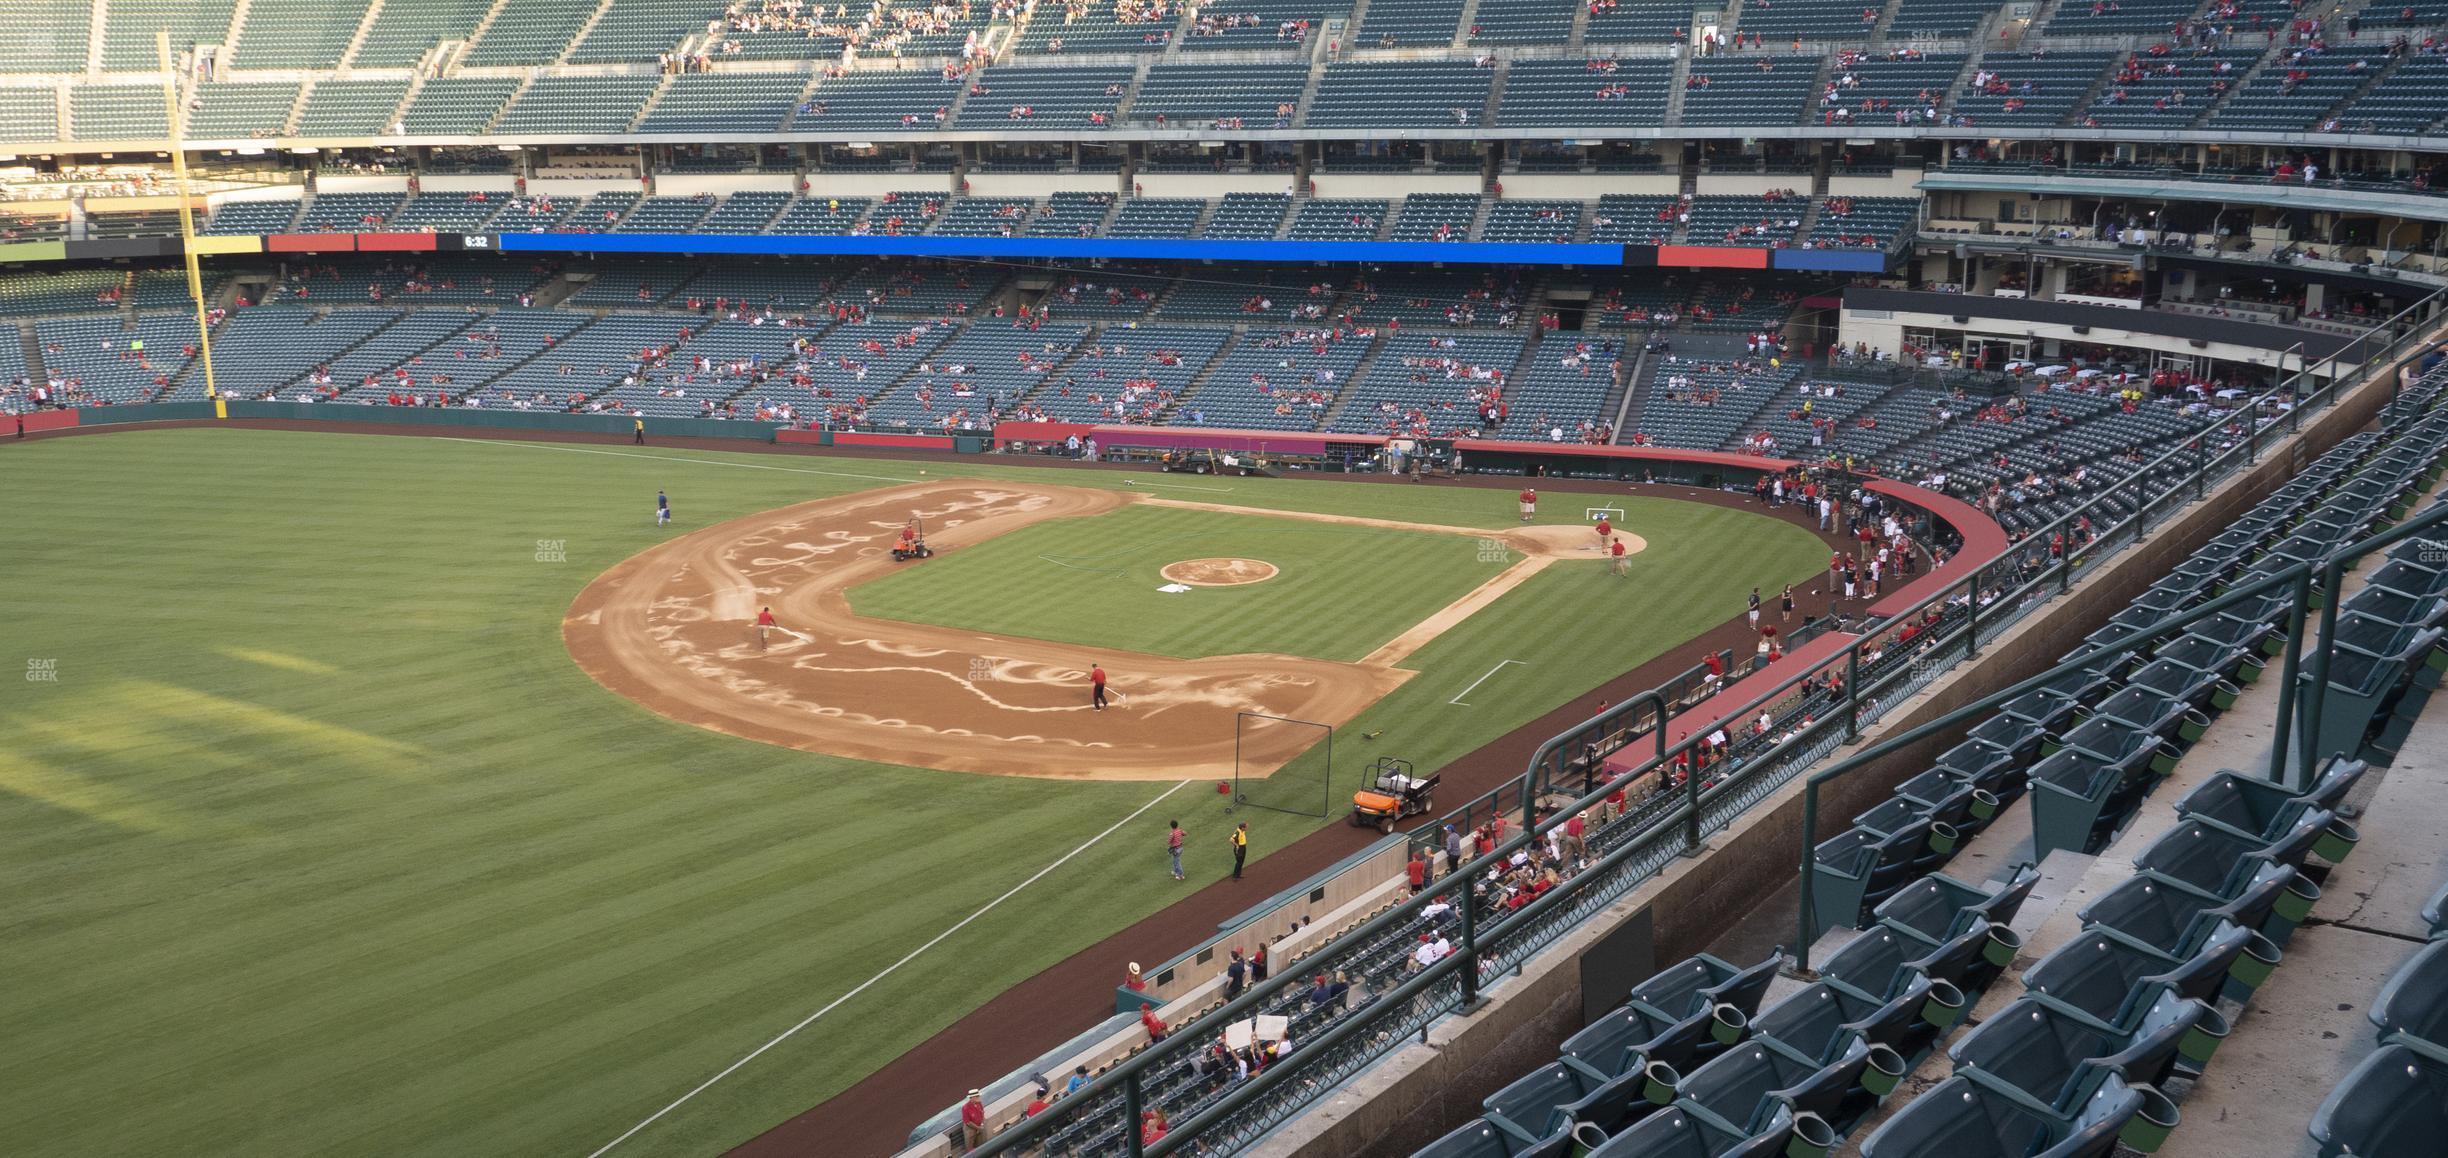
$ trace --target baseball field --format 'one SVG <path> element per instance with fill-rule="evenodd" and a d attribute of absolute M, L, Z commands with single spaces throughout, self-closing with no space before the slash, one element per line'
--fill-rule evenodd
<path fill-rule="evenodd" d="M 14 499 L 0 565 L 0 869 L 0 1151 L 15 1154 L 538 1154 L 714 1154 L 839 1091 L 991 996 L 1181 896 L 1160 851 L 1168 818 L 1191 830 L 1193 882 L 1223 874 L 1224 801 L 1212 791 L 1243 710 L 1317 719 L 1432 769 L 1737 615 L 1745 592 L 1812 576 L 1826 556 L 1807 532 L 1742 510 L 1633 495 L 1554 495 L 1525 529 L 1505 489 L 1048 470 L 993 458 L 929 462 L 253 430 L 161 430 L 39 441 L 0 453 L 0 483 Z M 1640 546 L 1613 575 L 1582 519 L 1602 503 Z M 1259 858 L 1326 822 L 1248 811 Z M 895 565 L 882 550 L 914 518 L 939 554 Z M 1324 789 L 1303 760 L 1263 790 L 1312 800 Z M 1089 665 L 1112 674 L 1113 710 L 1087 711 Z M 786 628 L 759 644 L 750 623 L 762 605 Z M 672 496 L 673 526 L 651 519 L 655 491 Z"/>

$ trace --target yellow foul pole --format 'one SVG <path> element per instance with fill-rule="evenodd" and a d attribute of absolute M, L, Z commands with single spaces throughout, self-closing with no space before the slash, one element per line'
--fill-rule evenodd
<path fill-rule="evenodd" d="M 184 110 L 178 98 L 178 79 L 173 69 L 167 28 L 156 29 L 157 62 L 162 78 L 166 123 L 175 178 L 181 238 L 189 291 L 198 328 L 198 349 L 205 379 L 206 397 L 214 403 L 216 417 L 226 417 L 226 406 L 216 390 L 208 324 L 192 208 L 192 196 L 185 154 Z"/>

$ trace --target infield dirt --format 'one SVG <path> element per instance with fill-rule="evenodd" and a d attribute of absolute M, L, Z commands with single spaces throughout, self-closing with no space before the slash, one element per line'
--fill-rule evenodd
<path fill-rule="evenodd" d="M 1266 775 L 1298 755 L 1304 736 L 1237 735 L 1236 714 L 1249 711 L 1340 726 L 1414 675 L 1395 664 L 1568 550 L 1547 527 L 1491 532 L 1357 519 L 1326 519 L 1504 539 L 1527 557 L 1358 664 L 1265 653 L 1189 658 L 1152 655 L 856 615 L 845 593 L 900 566 L 889 552 L 912 516 L 922 521 L 930 548 L 958 550 L 1042 520 L 1100 514 L 1133 501 L 1183 505 L 1100 489 L 948 480 L 890 488 L 803 503 L 717 524 L 634 555 L 591 581 L 565 615 L 563 638 L 579 666 L 605 687 L 667 717 L 746 738 L 839 756 L 954 771 L 1061 778 L 1175 780 L 1233 775 L 1254 776 Z M 1093 711 L 1087 687 L 1092 664 L 1108 671 L 1110 706 Z M 769 606 L 780 626 L 759 642 L 753 620 Z"/>

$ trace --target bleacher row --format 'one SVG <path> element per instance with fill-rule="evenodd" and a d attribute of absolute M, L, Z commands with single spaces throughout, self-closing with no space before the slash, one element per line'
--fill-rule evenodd
<path fill-rule="evenodd" d="M 2392 53 L 2376 39 L 2311 52 L 2282 42 L 2165 51 L 2002 49 L 1978 56 L 1905 50 L 1829 63 L 1817 56 L 1741 53 L 1683 59 L 1539 58 L 1478 64 L 1474 59 L 1335 60 L 1313 69 L 1308 63 L 1219 64 L 1157 60 L 1141 79 L 1126 65 L 1061 66 L 1036 58 L 951 76 L 928 70 L 853 71 L 834 76 L 799 70 L 436 76 L 416 85 L 404 77 L 236 72 L 191 86 L 185 135 L 194 140 L 427 136 L 924 132 L 952 129 L 1092 133 L 1119 126 L 1237 130 L 1406 127 L 1669 127 L 1670 91 L 1682 87 L 1679 127 L 1818 124 L 1992 126 L 2419 133 L 2444 119 L 2431 95 L 2448 71 L 2448 55 Z M 148 78 L 132 76 L 0 87 L 0 140 L 156 141 L 168 135 L 159 86 Z"/>
<path fill-rule="evenodd" d="M 10 62 L 10 72 L 60 72 L 57 58 L 83 62 L 94 25 L 104 29 L 99 62 L 109 71 L 141 71 L 153 65 L 152 27 L 166 26 L 179 53 L 201 45 L 227 45 L 233 65 L 250 70 L 408 67 L 445 41 L 469 41 L 464 63 L 474 67 L 649 63 L 692 42 L 710 58 L 762 61 L 840 58 L 846 49 L 910 57 L 951 56 L 968 41 L 1020 23 L 1017 13 L 989 6 L 945 10 L 893 4 L 832 16 L 766 0 L 733 5 L 721 0 L 611 0 L 599 17 L 586 0 L 514 0 L 487 21 L 492 5 L 478 0 L 417 0 L 374 9 L 327 0 L 266 0 L 238 21 L 233 1 L 108 0 L 97 9 L 54 3 L 17 3 L 12 10 L 49 53 Z M 1317 0 L 1256 0 L 1233 10 L 1234 19 L 1162 6 L 1077 3 L 1036 8 L 1011 37 L 1015 53 L 1040 60 L 1088 53 L 1296 49 L 1311 31 L 1348 14 L 1351 5 Z M 1470 14 L 1462 0 L 1392 0 L 1368 7 L 1349 37 L 1355 47 L 1565 45 L 1572 41 L 1580 0 L 1506 0 Z M 1975 32 L 1999 7 L 1983 0 L 1905 0 L 1890 18 L 1848 0 L 1793 0 L 1744 6 L 1736 27 L 1770 39 L 1859 40 L 1874 35 L 1964 37 Z M 2040 31 L 2049 36 L 2156 33 L 2188 18 L 2199 7 L 2185 0 L 2134 0 L 2131 4 L 2072 2 L 2057 5 Z M 1587 41 L 1656 45 L 1687 24 L 1689 14 L 1642 5 L 1602 4 L 1590 11 Z M 2448 12 L 2437 0 L 2405 7 L 2409 24 L 2437 24 Z M 2250 16 L 2283 21 L 2290 10 L 2274 5 Z"/>
<path fill-rule="evenodd" d="M 1691 243 L 1889 249 L 1913 229 L 1918 203 L 1914 198 L 1848 198 L 1842 217 L 1823 204 L 1791 200 L 1772 205 L 1753 197 L 1705 196 L 1686 200 L 1611 194 L 1592 202 L 1551 199 L 1522 201 L 1468 194 L 1415 194 L 1399 199 L 1294 197 L 1288 194 L 1233 193 L 1214 202 L 1182 198 L 1122 198 L 1110 193 L 1064 192 L 1040 200 L 909 191 L 874 197 L 797 196 L 777 191 L 658 196 L 620 190 L 565 200 L 498 193 L 326 193 L 307 198 L 226 199 L 199 228 L 209 235 L 262 235 L 289 232 L 500 232 L 987 236 L 1252 239 L 1315 241 L 1660 243 L 1686 237 Z M 1806 234 L 1758 232 L 1751 223 L 1816 216 L 1816 227 Z"/>
<path fill-rule="evenodd" d="M 567 270 L 486 255 L 436 256 L 416 262 L 349 261 L 292 269 L 283 279 L 250 288 L 214 332 L 219 387 L 230 397 L 342 403 L 400 401 L 671 416 L 825 420 L 919 427 L 982 427 L 1013 415 L 1086 421 L 1528 437 L 1603 423 L 1618 397 L 1620 334 L 1559 334 L 1541 341 L 1519 317 L 1523 287 L 1486 275 L 1381 273 L 1311 295 L 1317 318 L 1304 321 L 1301 306 L 1257 312 L 1264 288 L 1127 270 L 1072 277 L 1041 293 L 1008 288 L 999 274 L 915 262 L 770 262 L 703 267 L 649 259 L 604 260 Z M 200 399 L 191 315 L 175 311 L 184 287 L 171 272 L 75 271 L 0 277 L 0 318 L 26 319 L 61 405 Z M 568 291 L 557 308 L 531 304 L 555 284 Z M 223 273 L 206 291 L 214 303 L 229 301 Z M 1511 412 L 1488 410 L 1500 395 Z"/>
<path fill-rule="evenodd" d="M 1939 872 L 2000 820 L 2027 820 L 2035 858 L 2056 849 L 2098 854 L 2134 822 L 2158 784 L 2276 651 L 2287 601 L 2251 600 L 2184 633 L 2144 639 L 2133 633 L 2259 574 L 2335 549 L 2401 517 L 2438 482 L 2448 442 L 2448 373 L 2435 373 L 2384 411 L 2381 430 L 2341 442 L 2153 590 L 2178 594 L 2122 615 L 2085 644 L 2139 643 L 2010 701 L 1811 856 L 1810 935 L 1844 939 L 1809 982 L 1769 1003 L 1783 951 L 1743 968 L 1704 954 L 1665 970 L 1562 1044 L 1559 1057 L 1485 1099 L 1482 1116 L 1418 1152 L 1421 1158 L 1621 1158 L 1828 1153 L 1865 1125 L 1864 1158 L 2106 1158 L 2121 1147 L 2149 1154 L 2181 1125 L 2180 1107 L 2321 895 L 2306 874 L 2313 857 L 2335 866 L 2360 838 L 2337 814 L 2342 801 L 2437 684 L 2448 572 L 2410 540 L 2347 603 L 2338 652 L 2372 659 L 2332 684 L 2320 751 L 2336 753 L 2298 791 L 2233 771 L 2206 777 L 2184 796 L 2130 867 L 2091 862 L 2121 881 L 2090 895 L 2075 933 L 2023 970 L 2023 991 L 1959 1035 L 1954 1030 L 2026 944 L 2012 925 L 2042 877 L 2028 859 L 1983 884 Z M 2309 1126 L 2324 1155 L 2436 1152 L 2448 1057 L 2436 1044 L 2448 1019 L 2448 952 L 2435 943 L 2400 970 L 2371 1012 L 2386 1044 L 2341 1084 Z M 1887 1098 L 1944 1044 L 1952 1074 L 1897 1104 Z M 2446 898 L 2424 913 L 2439 929 Z"/>

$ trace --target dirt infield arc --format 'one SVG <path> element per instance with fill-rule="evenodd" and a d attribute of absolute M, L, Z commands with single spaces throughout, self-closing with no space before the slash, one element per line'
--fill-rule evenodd
<path fill-rule="evenodd" d="M 1588 532 L 1569 528 L 1526 528 L 1496 532 L 1240 508 L 1230 510 L 1294 519 L 1384 525 L 1503 539 L 1525 558 L 1357 664 L 1267 653 L 1182 659 L 858 616 L 847 601 L 848 589 L 893 570 L 889 549 L 912 514 L 924 520 L 931 547 L 954 551 L 1042 520 L 1100 514 L 1133 501 L 1188 506 L 1105 490 L 1059 486 L 949 481 L 890 488 L 799 504 L 715 525 L 642 552 L 600 575 L 581 592 L 564 619 L 564 639 L 579 666 L 604 686 L 668 717 L 743 737 L 833 755 L 947 770 L 1079 779 L 1181 779 L 1234 773 L 1237 712 L 1255 712 L 1340 725 L 1414 674 L 1397 666 L 1411 652 L 1550 562 L 1577 554 Z M 1259 776 L 1298 755 L 1288 734 L 1281 752 L 1242 737 L 1238 771 Z M 1092 663 L 1112 672 L 1113 707 L 1092 712 L 1085 683 Z M 750 625 L 767 605 L 782 626 L 760 646 Z M 1568 549 L 1554 531 L 1579 535 Z"/>

